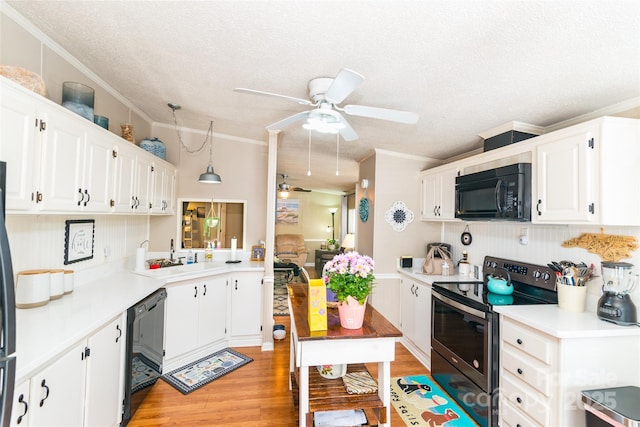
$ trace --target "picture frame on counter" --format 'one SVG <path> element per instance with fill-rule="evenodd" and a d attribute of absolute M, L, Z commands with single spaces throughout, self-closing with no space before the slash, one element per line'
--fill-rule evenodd
<path fill-rule="evenodd" d="M 265 248 L 262 246 L 252 246 L 251 251 L 251 256 L 250 260 L 253 261 L 264 261 L 265 255 Z"/>
<path fill-rule="evenodd" d="M 84 220 L 65 220 L 65 234 L 64 263 L 65 265 L 86 260 L 92 259 L 94 254 L 94 246 L 95 220 L 91 219 Z"/>

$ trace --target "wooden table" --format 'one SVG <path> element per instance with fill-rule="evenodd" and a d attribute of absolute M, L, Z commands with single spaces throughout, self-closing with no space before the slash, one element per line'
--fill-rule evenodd
<path fill-rule="evenodd" d="M 377 311 L 368 304 L 362 328 L 354 330 L 341 328 L 337 308 L 328 308 L 328 330 L 310 332 L 307 317 L 308 309 L 307 284 L 292 284 L 288 285 L 289 295 L 289 307 L 291 315 L 290 385 L 298 405 L 299 427 L 313 426 L 313 412 L 322 411 L 352 409 L 363 409 L 371 426 L 373 416 L 377 417 L 378 425 L 387 426 L 390 419 L 390 362 L 395 359 L 395 341 L 402 333 Z M 351 395 L 346 392 L 341 379 L 330 380 L 320 376 L 315 366 L 325 364 L 349 364 L 349 372 L 356 370 L 367 370 L 363 363 L 378 363 L 378 394 Z"/>

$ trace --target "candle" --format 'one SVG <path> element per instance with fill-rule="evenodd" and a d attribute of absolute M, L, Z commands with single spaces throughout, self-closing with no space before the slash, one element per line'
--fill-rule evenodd
<path fill-rule="evenodd" d="M 236 260 L 237 240 L 236 237 L 234 236 L 231 240 L 231 260 L 234 261 Z"/>

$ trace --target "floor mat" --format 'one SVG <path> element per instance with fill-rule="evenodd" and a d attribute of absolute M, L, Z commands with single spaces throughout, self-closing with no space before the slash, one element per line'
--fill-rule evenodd
<path fill-rule="evenodd" d="M 393 407 L 403 420 L 407 426 L 452 427 L 471 427 L 477 425 L 469 415 L 460 408 L 450 396 L 446 393 L 427 375 L 397 377 L 391 378 L 391 399 Z"/>
<path fill-rule="evenodd" d="M 162 376 L 163 379 L 184 394 L 187 394 L 228 373 L 254 360 L 229 348 L 226 348 L 196 361 L 190 364 L 170 372 Z"/>

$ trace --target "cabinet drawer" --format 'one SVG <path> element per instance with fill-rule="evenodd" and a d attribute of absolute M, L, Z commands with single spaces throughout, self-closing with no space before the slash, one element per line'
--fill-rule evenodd
<path fill-rule="evenodd" d="M 551 366 L 544 364 L 525 353 L 514 348 L 507 344 L 502 347 L 501 365 L 503 369 L 512 373 L 517 378 L 525 382 L 546 396 L 551 396 L 551 382 L 552 378 L 551 371 Z"/>
<path fill-rule="evenodd" d="M 555 346 L 555 342 L 551 339 L 543 335 L 527 329 L 505 320 L 502 324 L 502 333 L 503 341 L 547 364 L 551 363 Z"/>
<path fill-rule="evenodd" d="M 539 393 L 529 386 L 515 378 L 507 372 L 501 379 L 501 387 L 500 392 L 503 400 L 508 400 L 513 406 L 536 422 L 544 426 L 550 426 L 550 402 Z"/>
<path fill-rule="evenodd" d="M 532 420 L 517 409 L 506 399 L 500 399 L 500 417 L 499 424 L 504 427 L 544 427 Z"/>

